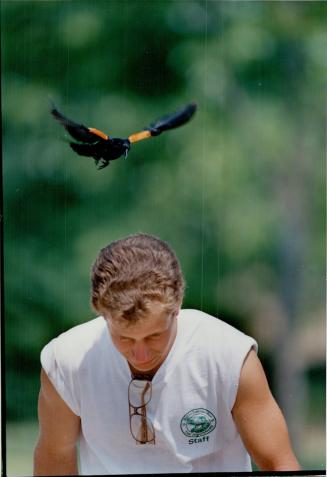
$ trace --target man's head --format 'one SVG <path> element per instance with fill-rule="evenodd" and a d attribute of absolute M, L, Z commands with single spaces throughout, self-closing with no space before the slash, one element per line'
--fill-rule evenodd
<path fill-rule="evenodd" d="M 92 269 L 92 304 L 96 311 L 106 318 L 113 343 L 134 369 L 143 372 L 155 369 L 163 362 L 172 346 L 177 332 L 176 318 L 182 302 L 184 290 L 184 280 L 177 258 L 167 243 L 153 236 L 144 234 L 136 234 L 111 243 L 101 251 Z"/>
<path fill-rule="evenodd" d="M 143 318 L 147 318 L 153 303 L 157 303 L 160 308 L 169 315 L 177 311 L 181 306 L 184 290 L 184 279 L 176 256 L 167 243 L 153 236 L 145 234 L 136 234 L 113 242 L 101 250 L 92 269 L 92 304 L 95 310 L 107 318 L 111 318 L 115 320 L 124 320 L 128 323 L 134 323 Z"/>

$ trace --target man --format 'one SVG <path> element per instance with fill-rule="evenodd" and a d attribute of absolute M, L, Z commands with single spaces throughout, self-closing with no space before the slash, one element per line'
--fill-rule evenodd
<path fill-rule="evenodd" d="M 195 310 L 181 310 L 184 288 L 184 281 L 177 258 L 166 243 L 150 235 L 138 234 L 112 243 L 101 251 L 92 269 L 92 305 L 101 316 L 84 324 L 75 327 L 50 342 L 41 353 L 42 370 L 39 403 L 40 435 L 35 449 L 34 462 L 34 475 L 73 475 L 78 473 L 77 443 L 79 446 L 79 467 L 81 475 L 110 474 L 251 471 L 250 455 L 261 470 L 275 471 L 298 470 L 299 465 L 292 451 L 284 418 L 271 394 L 261 365 L 256 353 L 257 345 L 254 340 L 220 320 Z"/>

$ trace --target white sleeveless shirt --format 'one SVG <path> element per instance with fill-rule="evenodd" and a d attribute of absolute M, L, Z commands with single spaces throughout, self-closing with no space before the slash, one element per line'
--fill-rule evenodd
<path fill-rule="evenodd" d="M 79 444 L 81 475 L 209 472 L 234 472 L 251 471 L 251 460 L 244 447 L 233 420 L 231 412 L 236 397 L 241 369 L 246 356 L 252 347 L 257 351 L 257 344 L 253 339 L 220 320 L 197 310 L 181 310 L 177 319 L 177 336 L 168 356 L 155 375 L 152 381 L 152 398 L 147 407 L 147 415 L 154 425 L 156 444 L 138 445 L 130 433 L 129 419 L 128 386 L 131 379 L 131 373 L 127 361 L 113 345 L 105 320 L 100 317 L 75 327 L 52 340 L 41 352 L 42 366 L 59 394 L 73 412 L 81 418 L 81 432 Z"/>

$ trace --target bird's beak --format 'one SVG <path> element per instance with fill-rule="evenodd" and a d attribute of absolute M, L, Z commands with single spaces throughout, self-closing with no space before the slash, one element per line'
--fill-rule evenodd
<path fill-rule="evenodd" d="M 124 154 L 125 158 L 127 158 L 130 147 L 130 142 L 131 141 L 127 140 L 125 141 L 124 142 L 125 150 Z"/>

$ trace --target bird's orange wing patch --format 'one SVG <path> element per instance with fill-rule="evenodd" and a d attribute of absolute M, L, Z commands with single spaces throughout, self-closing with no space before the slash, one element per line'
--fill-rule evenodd
<path fill-rule="evenodd" d="M 128 137 L 129 141 L 132 143 L 145 139 L 151 137 L 151 132 L 147 130 L 143 131 L 133 134 Z"/>
<path fill-rule="evenodd" d="M 109 136 L 104 133 L 103 132 L 98 130 L 94 128 L 88 128 L 88 129 L 91 133 L 96 135 L 102 138 L 103 139 L 108 140 L 109 138 Z"/>

